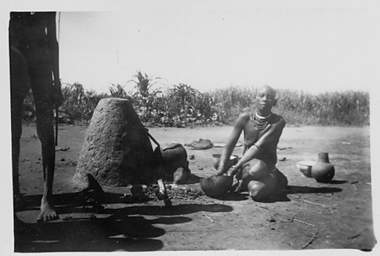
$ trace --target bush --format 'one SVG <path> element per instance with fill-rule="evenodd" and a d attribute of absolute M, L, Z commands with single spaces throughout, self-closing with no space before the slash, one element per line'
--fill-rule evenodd
<path fill-rule="evenodd" d="M 231 124 L 241 112 L 248 108 L 254 109 L 255 105 L 256 90 L 253 86 L 249 88 L 233 87 L 215 90 L 206 93 L 202 93 L 187 84 L 181 83 L 172 86 L 165 91 L 152 87 L 160 78 L 152 78 L 145 74 L 138 72 L 132 81 L 135 85 L 129 93 L 120 84 L 112 85 L 109 89 L 109 93 L 98 94 L 94 91 L 86 91 L 81 83 L 68 84 L 62 88 L 64 102 L 59 111 L 73 121 L 89 121 L 99 100 L 105 97 L 116 97 L 127 98 L 132 101 L 133 106 L 143 122 L 158 126 L 168 126 L 185 127 L 190 125 Z M 302 91 L 286 90 L 278 90 L 278 102 L 273 111 L 283 116 L 288 124 L 307 125 L 369 125 L 369 92 L 352 91 L 321 93 L 316 95 L 306 93 Z M 33 100 L 29 95 L 24 104 L 29 111 Z"/>

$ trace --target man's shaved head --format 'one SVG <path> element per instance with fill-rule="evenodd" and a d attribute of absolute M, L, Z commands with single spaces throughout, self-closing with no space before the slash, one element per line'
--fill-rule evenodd
<path fill-rule="evenodd" d="M 259 87 L 257 91 L 258 96 L 259 95 L 262 94 L 266 94 L 270 95 L 272 99 L 276 99 L 276 92 L 271 86 L 267 85 L 262 85 L 264 86 Z"/>
<path fill-rule="evenodd" d="M 258 88 L 256 96 L 258 110 L 261 114 L 265 114 L 270 113 L 272 107 L 276 105 L 277 101 L 276 92 L 272 87 L 268 85 L 265 85 Z"/>

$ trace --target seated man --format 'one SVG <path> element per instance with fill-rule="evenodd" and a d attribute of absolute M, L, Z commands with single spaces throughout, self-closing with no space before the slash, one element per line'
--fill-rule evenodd
<path fill-rule="evenodd" d="M 276 151 L 278 142 L 285 124 L 285 120 L 280 116 L 271 112 L 272 107 L 276 104 L 276 93 L 274 89 L 269 86 L 263 86 L 258 90 L 257 99 L 258 102 L 256 111 L 253 115 L 248 112 L 242 113 L 239 117 L 227 142 L 220 159 L 215 167 L 218 171 L 218 175 L 222 175 L 227 172 L 230 175 L 236 175 L 238 182 L 235 191 L 238 192 L 249 187 L 250 196 L 255 200 L 263 200 L 274 193 L 279 192 L 287 186 L 287 179 L 281 172 L 276 169 L 277 157 Z M 229 163 L 229 158 L 243 130 L 244 132 L 244 146 L 243 155 L 236 164 L 231 167 Z"/>

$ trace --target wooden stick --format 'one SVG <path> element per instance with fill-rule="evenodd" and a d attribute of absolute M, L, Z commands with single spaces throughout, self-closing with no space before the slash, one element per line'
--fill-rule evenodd
<path fill-rule="evenodd" d="M 306 200 L 302 200 L 303 202 L 308 203 L 314 205 L 321 206 L 326 208 L 329 206 L 319 203 Z"/>
<path fill-rule="evenodd" d="M 316 239 L 319 232 L 317 229 L 316 231 L 311 238 L 306 244 L 301 247 L 301 249 L 305 249 L 306 248 Z"/>
<path fill-rule="evenodd" d="M 308 225 L 315 227 L 315 225 L 311 223 L 309 223 L 305 221 L 294 218 L 293 217 L 293 221 Z"/>
<path fill-rule="evenodd" d="M 206 214 L 203 215 L 206 216 L 213 224 L 215 222 L 211 217 Z"/>

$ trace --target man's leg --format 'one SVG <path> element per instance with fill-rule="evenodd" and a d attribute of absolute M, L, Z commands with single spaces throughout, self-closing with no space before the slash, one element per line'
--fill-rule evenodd
<path fill-rule="evenodd" d="M 287 184 L 287 180 L 286 176 L 279 171 L 273 166 L 269 166 L 262 161 L 257 159 L 253 159 L 255 160 L 250 161 L 249 165 L 244 168 L 242 172 L 241 185 L 241 190 L 248 189 L 250 196 L 255 200 L 265 200 L 270 197 L 276 194 L 280 193 L 286 188 Z"/>
<path fill-rule="evenodd" d="M 259 159 L 252 159 L 243 166 L 236 175 L 238 182 L 234 187 L 235 187 L 234 191 L 237 192 L 246 191 L 247 189 L 247 184 L 252 180 L 261 180 L 267 176 L 269 174 L 270 170 L 265 162 Z"/>
<path fill-rule="evenodd" d="M 12 172 L 13 182 L 14 204 L 15 209 L 19 208 L 23 204 L 22 199 L 20 194 L 19 179 L 19 163 L 20 143 L 20 139 L 22 131 L 22 107 L 23 101 L 27 93 L 29 86 L 29 78 L 26 61 L 20 52 L 14 48 L 10 48 L 10 65 L 11 99 L 11 125 L 12 147 Z"/>
<path fill-rule="evenodd" d="M 12 154 L 13 188 L 13 192 L 15 196 L 15 201 L 20 194 L 19 181 L 19 162 L 20 144 L 20 140 L 22 129 L 21 119 L 22 111 L 22 99 L 11 98 L 11 122 L 12 144 Z M 15 205 L 18 203 L 14 201 Z"/>
<path fill-rule="evenodd" d="M 53 208 L 53 191 L 52 193 L 54 175 L 55 161 L 54 129 L 53 124 L 53 105 L 50 98 L 51 86 L 50 72 L 43 72 L 35 74 L 34 72 L 30 79 L 36 106 L 37 128 L 37 133 L 41 142 L 43 173 L 43 193 L 41 201 L 41 211 L 38 217 L 37 221 L 47 221 L 57 219 L 58 215 Z"/>

